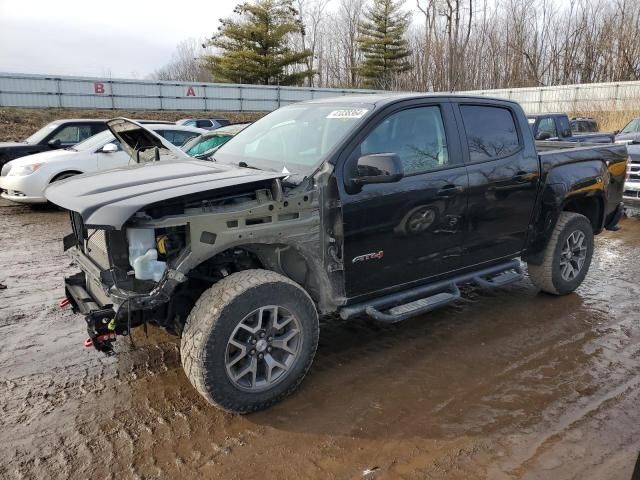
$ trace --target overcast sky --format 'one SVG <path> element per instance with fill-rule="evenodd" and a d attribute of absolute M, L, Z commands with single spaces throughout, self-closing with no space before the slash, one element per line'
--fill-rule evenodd
<path fill-rule="evenodd" d="M 0 0 L 0 72 L 101 76 L 110 75 L 115 78 L 142 78 L 169 61 L 177 43 L 188 38 L 210 37 L 216 30 L 219 18 L 228 16 L 240 0 L 207 0 L 203 1 L 149 0 Z"/>

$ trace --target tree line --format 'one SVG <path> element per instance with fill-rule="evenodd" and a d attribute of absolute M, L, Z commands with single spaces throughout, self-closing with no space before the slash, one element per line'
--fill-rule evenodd
<path fill-rule="evenodd" d="M 217 32 L 197 47 L 193 42 L 181 44 L 175 58 L 152 76 L 159 79 L 344 88 L 369 88 L 420 91 L 449 91 L 636 80 L 640 79 L 640 1 L 635 0 L 406 0 L 251 0 L 238 5 L 231 16 L 221 19 Z"/>

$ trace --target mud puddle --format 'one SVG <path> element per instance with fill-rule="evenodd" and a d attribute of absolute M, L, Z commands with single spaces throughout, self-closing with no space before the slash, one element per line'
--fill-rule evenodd
<path fill-rule="evenodd" d="M 640 219 L 624 220 L 621 231 L 599 235 L 592 270 L 577 293 L 560 298 L 537 294 L 527 280 L 501 291 L 466 290 L 466 302 L 389 328 L 362 321 L 345 324 L 335 319 L 322 323 L 320 348 L 310 374 L 299 393 L 266 412 L 243 417 L 223 413 L 206 404 L 191 387 L 181 368 L 176 339 L 152 328 L 147 339 L 141 331 L 135 332 L 136 349 L 123 340 L 112 358 L 81 347 L 85 336 L 81 319 L 56 305 L 62 296 L 61 277 L 75 271 L 61 251 L 61 238 L 68 230 L 66 214 L 52 210 L 33 210 L 0 201 L 0 282 L 8 287 L 0 295 L 0 478 L 205 478 L 472 479 L 477 478 L 630 479 L 640 445 Z"/>

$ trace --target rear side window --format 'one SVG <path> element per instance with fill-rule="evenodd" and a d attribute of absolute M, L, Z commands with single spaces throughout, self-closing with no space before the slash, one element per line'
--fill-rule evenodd
<path fill-rule="evenodd" d="M 198 133 L 184 131 L 164 130 L 155 132 L 162 136 L 171 143 L 176 146 L 180 146 L 192 138 L 199 135 Z"/>
<path fill-rule="evenodd" d="M 513 116 L 510 110 L 506 108 L 490 106 L 462 105 L 460 109 L 464 124 L 470 155 L 470 160 L 473 162 L 508 156 L 520 148 L 520 144 L 517 130 Z"/>
<path fill-rule="evenodd" d="M 571 131 L 568 119 L 565 117 L 560 116 L 562 117 L 558 117 L 558 127 L 560 131 L 560 134 L 565 137 L 570 136 L 571 136 Z"/>
<path fill-rule="evenodd" d="M 196 122 L 196 126 L 199 128 L 208 128 L 212 126 L 212 122 L 209 120 L 199 120 Z"/>

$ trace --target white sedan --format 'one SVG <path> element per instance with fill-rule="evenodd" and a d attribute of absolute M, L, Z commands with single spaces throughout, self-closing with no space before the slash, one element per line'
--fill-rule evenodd
<path fill-rule="evenodd" d="M 13 160 L 3 166 L 0 176 L 0 189 L 2 198 L 21 203 L 32 204 L 45 203 L 44 190 L 50 183 L 64 179 L 74 175 L 127 166 L 131 161 L 129 154 L 121 148 L 111 131 L 106 130 L 91 137 L 73 147 L 35 154 Z M 191 139 L 208 131 L 203 129 L 169 124 L 151 124 L 144 127 L 152 130 L 172 144 L 179 146 Z"/>

